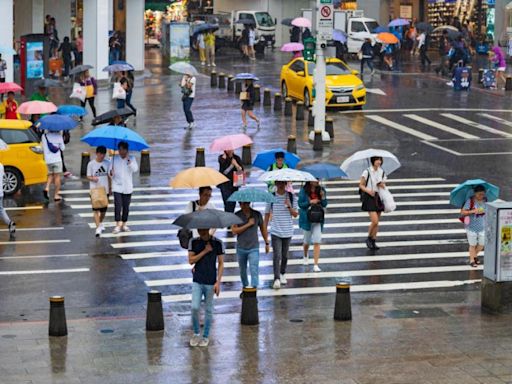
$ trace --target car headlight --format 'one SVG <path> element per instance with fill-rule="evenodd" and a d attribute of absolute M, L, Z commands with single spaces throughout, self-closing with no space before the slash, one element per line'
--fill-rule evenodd
<path fill-rule="evenodd" d="M 364 90 L 365 88 L 364 84 L 362 84 L 358 85 L 355 89 L 357 91 Z"/>
<path fill-rule="evenodd" d="M 31 150 L 35 153 L 38 154 L 43 154 L 44 152 L 43 153 L 43 148 L 41 146 L 37 145 L 38 146 L 31 146 L 30 149 Z"/>

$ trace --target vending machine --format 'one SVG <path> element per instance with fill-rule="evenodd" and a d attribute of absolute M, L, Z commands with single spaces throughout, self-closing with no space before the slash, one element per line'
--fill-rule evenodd
<path fill-rule="evenodd" d="M 49 57 L 49 37 L 43 34 L 29 34 L 21 36 L 20 41 L 20 55 L 21 83 L 26 95 L 32 94 L 35 88 L 34 84 L 37 80 L 48 77 L 49 67 L 48 69 Z"/>
<path fill-rule="evenodd" d="M 508 202 L 495 202 L 487 204 L 486 211 L 486 233 L 484 277 L 495 282 L 512 282 L 512 203 Z"/>

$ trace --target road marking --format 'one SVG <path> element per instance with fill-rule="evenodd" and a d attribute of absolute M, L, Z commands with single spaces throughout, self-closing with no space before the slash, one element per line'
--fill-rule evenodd
<path fill-rule="evenodd" d="M 512 138 L 512 134 L 507 133 L 485 125 L 467 119 L 457 115 L 455 115 L 451 113 L 442 113 L 441 116 L 466 124 L 474 128 L 480 129 L 487 132 L 498 135 L 508 138 Z"/>
<path fill-rule="evenodd" d="M 20 240 L 6 241 L 0 242 L 0 245 L 17 245 L 38 244 L 47 244 L 64 243 L 68 243 L 71 241 L 68 239 L 62 239 L 58 240 L 47 240 L 19 241 Z"/>
<path fill-rule="evenodd" d="M 4 260 L 8 261 L 9 260 L 26 259 L 30 259 L 34 258 L 35 259 L 53 258 L 57 258 L 78 257 L 88 257 L 89 255 L 84 253 L 80 253 L 78 254 L 65 254 L 43 255 L 32 255 L 10 256 L 4 256 L 0 257 L 0 260 Z"/>
<path fill-rule="evenodd" d="M 479 113 L 479 115 L 498 122 L 501 124 L 511 127 L 512 127 L 512 122 L 490 114 L 486 113 Z"/>
<path fill-rule="evenodd" d="M 392 121 L 380 116 L 374 115 L 367 115 L 366 118 L 389 127 L 416 137 L 422 140 L 429 140 L 427 141 L 437 140 L 438 138 L 421 132 Z"/>
<path fill-rule="evenodd" d="M 53 231 L 62 230 L 65 228 L 63 227 L 20 227 L 16 226 L 16 232 L 33 231 Z M 8 232 L 8 229 L 6 228 L 2 229 L 0 229 L 0 232 Z"/>
<path fill-rule="evenodd" d="M 499 109 L 493 110 L 482 108 L 409 108 L 405 109 L 372 109 L 374 110 L 366 109 L 365 108 L 364 113 L 381 113 L 410 112 L 434 112 L 443 111 L 466 112 L 493 112 L 512 113 L 512 110 L 506 109 Z M 338 113 L 342 114 L 361 113 L 361 111 L 346 110 L 348 111 L 341 111 Z"/>
<path fill-rule="evenodd" d="M 5 207 L 5 210 L 10 211 L 28 210 L 39 210 L 43 209 L 43 206 L 27 206 L 23 207 Z"/>
<path fill-rule="evenodd" d="M 74 268 L 70 269 L 59 269 L 37 270 L 31 270 L 9 271 L 0 271 L 0 276 L 23 275 L 32 275 L 43 274 L 66 273 L 88 272 L 91 270 L 88 268 Z"/>
<path fill-rule="evenodd" d="M 463 154 L 459 152 L 446 148 L 434 142 L 424 140 L 422 143 L 451 154 L 457 156 L 463 156 Z"/>
<path fill-rule="evenodd" d="M 350 288 L 351 293 L 362 292 L 387 291 L 398 290 L 410 290 L 423 289 L 446 288 L 455 287 L 472 284 L 480 283 L 482 279 L 475 279 L 471 280 L 459 280 L 451 281 L 447 280 L 435 281 L 426 281 L 402 283 L 377 284 L 353 285 Z M 283 288 L 278 290 L 268 289 L 262 289 L 257 291 L 258 297 L 284 296 L 335 293 L 337 288 L 334 286 L 301 288 Z M 168 295 L 162 296 L 162 301 L 166 303 L 175 302 L 187 302 L 191 301 L 191 294 L 180 294 L 178 295 Z M 225 299 L 238 298 L 241 291 L 222 291 L 220 295 L 217 299 Z"/>
<path fill-rule="evenodd" d="M 479 139 L 479 137 L 474 135 L 469 134 L 464 132 L 436 122 L 426 118 L 413 114 L 404 114 L 403 116 L 421 123 L 440 130 L 453 134 L 453 135 L 467 139 Z"/>
<path fill-rule="evenodd" d="M 366 92 L 368 93 L 375 94 L 379 95 L 386 96 L 386 93 L 382 90 L 378 88 L 366 88 Z"/>

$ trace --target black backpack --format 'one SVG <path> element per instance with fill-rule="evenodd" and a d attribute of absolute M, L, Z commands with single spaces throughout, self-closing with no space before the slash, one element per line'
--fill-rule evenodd
<path fill-rule="evenodd" d="M 178 231 L 177 235 L 181 247 L 188 250 L 190 241 L 192 238 L 192 231 L 188 229 L 184 228 L 182 228 Z M 195 212 L 196 208 L 196 201 L 192 201 L 192 212 Z"/>
<path fill-rule="evenodd" d="M 324 221 L 325 213 L 323 207 L 319 204 L 311 204 L 307 211 L 307 218 L 310 223 L 321 223 Z"/>

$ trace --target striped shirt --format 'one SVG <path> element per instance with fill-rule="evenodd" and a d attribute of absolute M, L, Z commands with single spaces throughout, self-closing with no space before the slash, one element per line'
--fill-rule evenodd
<path fill-rule="evenodd" d="M 266 214 L 272 212 L 271 227 L 270 234 L 283 238 L 291 238 L 293 235 L 293 219 L 288 208 L 287 208 L 284 201 L 289 200 L 289 193 L 285 191 L 284 195 L 280 195 L 276 192 L 275 196 L 276 200 L 274 203 L 267 203 L 265 212 Z M 298 208 L 297 198 L 294 195 L 293 202 L 293 209 L 297 210 Z"/>

